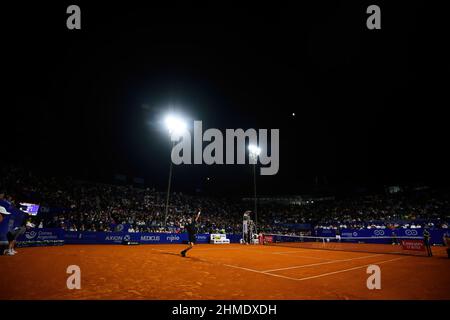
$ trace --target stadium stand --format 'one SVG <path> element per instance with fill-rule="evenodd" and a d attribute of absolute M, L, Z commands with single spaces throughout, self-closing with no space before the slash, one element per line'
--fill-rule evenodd
<path fill-rule="evenodd" d="M 118 226 L 127 226 L 127 232 L 162 232 L 181 233 L 188 216 L 192 216 L 197 208 L 204 208 L 204 214 L 199 224 L 199 233 L 240 233 L 242 229 L 242 212 L 250 205 L 240 199 L 217 198 L 202 196 L 194 196 L 176 192 L 171 195 L 167 226 L 164 226 L 164 216 L 165 194 L 152 188 L 139 188 L 132 186 L 122 186 L 65 179 L 42 177 L 21 168 L 5 166 L 1 170 L 0 186 L 9 200 L 14 203 L 22 202 L 39 203 L 41 207 L 40 214 L 31 219 L 38 228 L 59 228 L 69 231 L 93 231 L 114 232 Z M 369 195 L 349 198 L 313 202 L 301 205 L 285 205 L 277 203 L 266 203 L 260 206 L 258 213 L 259 232 L 310 235 L 316 230 L 361 229 L 420 229 L 426 227 L 433 229 L 448 229 L 450 218 L 450 204 L 448 194 L 442 190 L 428 189 L 410 193 Z"/>

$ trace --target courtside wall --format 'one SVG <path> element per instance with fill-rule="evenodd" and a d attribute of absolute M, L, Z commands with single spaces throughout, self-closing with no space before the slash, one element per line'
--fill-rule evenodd
<path fill-rule="evenodd" d="M 188 238 L 186 233 L 139 233 L 117 232 L 81 232 L 65 231 L 62 229 L 48 228 L 36 229 L 28 229 L 18 240 L 19 246 L 41 246 L 52 245 L 75 244 L 121 244 L 125 243 L 144 244 L 178 244 L 187 243 Z M 349 229 L 343 229 L 341 235 L 348 238 L 355 237 L 369 237 L 373 238 L 372 243 L 377 243 L 377 237 L 385 238 L 392 235 L 392 230 L 372 229 L 357 230 Z M 421 237 L 424 231 L 420 229 L 396 229 L 395 234 L 399 237 Z M 430 230 L 431 238 L 431 243 L 435 245 L 443 245 L 443 235 L 449 231 L 445 229 Z M 210 242 L 210 233 L 197 234 L 197 243 L 204 244 Z M 242 237 L 242 234 L 226 234 L 231 243 L 239 243 Z M 334 238 L 336 234 L 331 230 L 321 230 L 317 235 Z M 379 243 L 383 243 L 382 238 Z"/>
<path fill-rule="evenodd" d="M 23 235 L 18 238 L 18 242 L 19 246 L 40 246 L 51 245 L 74 244 L 121 244 L 125 243 L 140 244 L 176 244 L 187 243 L 188 237 L 186 233 L 150 233 L 106 232 L 81 232 L 65 231 L 62 229 L 47 228 L 37 229 L 28 229 Z M 210 234 L 197 234 L 197 243 L 201 244 L 210 242 Z M 239 243 L 242 237 L 242 235 L 226 234 L 231 243 Z"/>

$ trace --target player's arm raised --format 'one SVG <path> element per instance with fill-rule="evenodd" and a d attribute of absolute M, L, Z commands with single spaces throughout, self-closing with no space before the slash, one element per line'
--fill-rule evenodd
<path fill-rule="evenodd" d="M 195 220 L 197 222 L 200 216 L 201 212 L 200 208 L 199 210 Z"/>

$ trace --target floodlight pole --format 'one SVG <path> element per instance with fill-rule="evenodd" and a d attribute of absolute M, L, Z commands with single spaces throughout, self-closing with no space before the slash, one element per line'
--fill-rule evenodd
<path fill-rule="evenodd" d="M 253 174 L 254 192 L 254 203 L 255 221 L 255 231 L 257 235 L 258 231 L 258 229 L 257 224 L 258 226 L 257 213 L 257 196 L 256 181 L 256 160 L 255 163 L 254 165 L 253 163 Z M 255 160 L 257 159 L 257 156 L 255 154 Z"/>
<path fill-rule="evenodd" d="M 165 213 L 164 226 L 167 227 L 167 222 L 168 210 L 170 195 L 171 184 L 172 176 L 173 165 L 172 160 L 170 155 L 170 167 L 169 172 L 168 185 L 166 199 Z M 171 153 L 175 144 L 174 140 L 172 143 Z"/>
<path fill-rule="evenodd" d="M 249 155 L 250 157 L 253 161 L 253 176 L 254 196 L 254 203 L 255 223 L 255 232 L 258 233 L 257 230 L 257 222 L 258 224 L 257 217 L 257 197 L 256 178 L 256 167 L 258 156 L 259 151 L 258 153 L 256 150 L 252 150 L 250 149 Z"/>

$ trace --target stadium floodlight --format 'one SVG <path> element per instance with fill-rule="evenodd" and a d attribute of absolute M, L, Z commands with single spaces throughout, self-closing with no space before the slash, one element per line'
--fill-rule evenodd
<path fill-rule="evenodd" d="M 168 130 L 170 135 L 181 135 L 187 129 L 187 125 L 185 121 L 181 118 L 174 115 L 167 115 L 165 119 L 165 124 Z"/>
<path fill-rule="evenodd" d="M 256 178 L 256 167 L 257 159 L 261 152 L 261 147 L 260 149 L 257 145 L 251 144 L 248 146 L 249 154 L 250 157 L 253 161 L 253 174 L 254 194 L 254 202 L 255 222 L 255 230 L 257 234 L 257 199 Z"/>
<path fill-rule="evenodd" d="M 259 156 L 261 152 L 261 149 L 257 146 L 252 144 L 248 146 L 248 148 L 250 155 L 251 156 L 255 158 Z"/>

